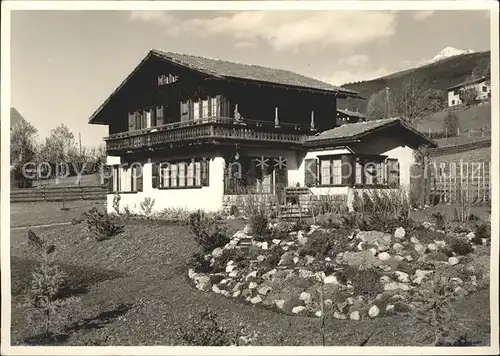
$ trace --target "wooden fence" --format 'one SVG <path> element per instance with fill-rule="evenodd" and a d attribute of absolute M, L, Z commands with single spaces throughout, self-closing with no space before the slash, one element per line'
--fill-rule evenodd
<path fill-rule="evenodd" d="M 11 203 L 26 202 L 58 201 L 90 200 L 106 200 L 107 188 L 105 187 L 93 185 L 93 186 L 86 185 L 88 186 L 42 186 L 33 188 L 19 189 L 11 188 L 10 199 Z"/>
<path fill-rule="evenodd" d="M 428 200 L 431 204 L 446 203 L 454 204 L 459 203 L 463 198 L 467 202 L 474 205 L 481 204 L 489 204 L 491 201 L 491 165 L 490 161 L 469 162 L 432 162 L 428 167 L 428 175 L 425 182 Z"/>

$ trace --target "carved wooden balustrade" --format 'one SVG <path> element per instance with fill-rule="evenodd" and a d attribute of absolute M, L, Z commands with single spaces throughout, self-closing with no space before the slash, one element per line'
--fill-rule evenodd
<path fill-rule="evenodd" d="M 311 134 L 310 130 L 304 128 L 297 124 L 282 123 L 276 128 L 273 122 L 266 122 L 247 120 L 236 121 L 232 118 L 211 117 L 200 119 L 173 123 L 142 130 L 130 131 L 111 135 L 105 139 L 107 152 L 127 151 L 148 148 L 160 147 L 171 144 L 193 141 L 222 141 L 226 140 L 243 141 L 258 141 L 293 144 L 299 145 Z"/>

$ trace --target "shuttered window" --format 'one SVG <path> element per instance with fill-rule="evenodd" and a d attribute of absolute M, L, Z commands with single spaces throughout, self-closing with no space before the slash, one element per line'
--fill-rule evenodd
<path fill-rule="evenodd" d="M 209 182 L 208 178 L 209 174 L 209 160 L 202 158 L 193 158 L 183 161 L 172 162 L 164 163 L 157 163 L 152 165 L 155 167 L 154 173 L 157 172 L 158 177 L 154 178 L 154 182 L 158 181 L 157 188 L 165 189 L 172 188 L 183 188 L 209 186 Z"/>

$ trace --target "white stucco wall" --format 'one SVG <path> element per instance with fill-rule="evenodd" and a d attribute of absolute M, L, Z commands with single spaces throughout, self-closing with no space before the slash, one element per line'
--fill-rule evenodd
<path fill-rule="evenodd" d="M 131 211 L 140 213 L 140 203 L 147 197 L 155 198 L 155 203 L 153 207 L 153 212 L 160 212 L 167 208 L 182 208 L 190 210 L 202 209 L 206 211 L 217 211 L 222 209 L 222 205 L 224 164 L 224 159 L 218 155 L 211 158 L 209 164 L 209 187 L 194 188 L 158 189 L 152 187 L 152 163 L 145 163 L 143 166 L 143 192 L 120 194 L 120 210 L 127 206 Z M 107 194 L 107 208 L 108 212 L 113 212 L 113 202 L 114 194 Z"/>
<path fill-rule="evenodd" d="M 483 82 L 472 85 L 469 85 L 462 88 L 461 87 L 462 90 L 471 88 L 475 88 L 475 89 L 477 93 L 477 100 L 486 100 L 489 96 L 491 92 L 491 84 L 486 84 L 486 82 Z M 455 90 L 450 90 L 452 91 L 448 91 L 448 105 L 449 107 L 459 105 L 463 103 L 460 99 L 458 91 L 455 95 Z M 483 87 L 486 87 L 486 91 L 483 91 Z"/>

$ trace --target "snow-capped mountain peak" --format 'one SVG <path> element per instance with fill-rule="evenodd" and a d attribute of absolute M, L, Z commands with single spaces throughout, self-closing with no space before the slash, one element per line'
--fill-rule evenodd
<path fill-rule="evenodd" d="M 452 47 L 446 47 L 438 53 L 431 59 L 422 62 L 418 65 L 421 66 L 426 65 L 437 62 L 450 57 L 467 54 L 474 53 L 475 53 L 475 51 L 471 49 L 464 49 L 466 50 L 459 49 Z"/>

